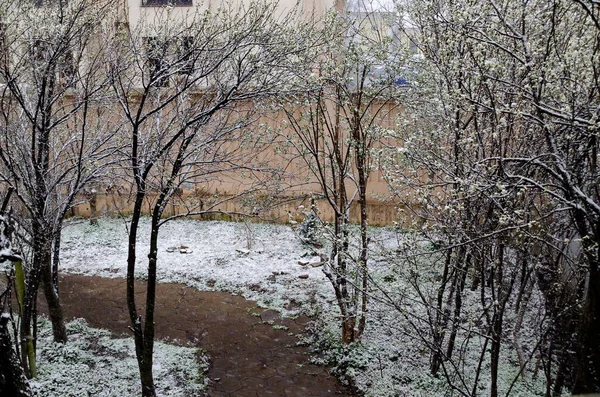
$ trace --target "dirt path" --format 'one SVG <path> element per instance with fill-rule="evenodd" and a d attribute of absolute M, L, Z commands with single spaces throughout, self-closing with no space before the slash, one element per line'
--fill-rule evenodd
<path fill-rule="evenodd" d="M 207 394 L 212 397 L 264 397 L 268 396 L 295 397 L 352 396 L 325 369 L 308 363 L 307 348 L 295 346 L 297 339 L 287 333 L 302 333 L 308 319 L 304 318 L 293 320 L 281 319 L 276 312 L 260 309 L 254 303 L 228 293 L 199 291 L 179 284 L 159 284 L 157 290 L 156 323 L 156 335 L 158 339 L 177 340 L 184 344 L 189 342 L 206 350 L 212 359 L 208 376 L 212 380 Z M 127 326 L 129 322 L 125 299 L 125 280 L 78 276 L 65 276 L 60 281 L 60 292 L 67 318 L 83 317 L 93 326 L 108 329 L 117 334 L 129 333 Z M 266 323 L 270 321 L 289 329 L 285 330 Z M 261 313 L 260 317 L 252 316 L 250 312 Z M 141 282 L 136 290 L 141 291 Z"/>

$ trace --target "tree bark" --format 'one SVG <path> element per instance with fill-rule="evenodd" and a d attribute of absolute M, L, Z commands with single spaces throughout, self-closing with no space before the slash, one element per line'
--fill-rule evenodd
<path fill-rule="evenodd" d="M 355 334 L 356 316 L 352 314 L 347 314 L 342 321 L 342 344 L 347 345 L 356 341 L 357 339 Z"/>
<path fill-rule="evenodd" d="M 443 299 L 449 277 L 449 270 L 451 262 L 453 249 L 447 249 L 441 281 L 437 291 L 437 296 L 435 309 L 435 314 L 432 319 L 432 342 L 433 348 L 431 349 L 430 360 L 430 373 L 436 377 L 443 360 L 443 342 L 449 316 L 449 308 L 443 306 Z"/>
<path fill-rule="evenodd" d="M 134 337 L 136 356 L 140 373 L 140 378 L 143 397 L 154 397 L 156 394 L 153 380 L 152 367 L 152 355 L 148 355 L 147 342 L 142 323 L 142 317 L 138 315 L 135 298 L 135 274 L 137 233 L 139 228 L 139 223 L 144 197 L 144 187 L 143 183 L 138 189 L 136 196 L 129 232 L 127 267 L 127 303 Z"/>
<path fill-rule="evenodd" d="M 36 305 L 37 293 L 40 281 L 40 276 L 38 271 L 34 268 L 27 274 L 22 305 L 20 302 L 21 318 L 21 323 L 19 331 L 19 335 L 21 347 L 21 362 L 25 373 L 28 378 L 36 377 L 35 352 L 35 340 L 32 326 L 37 320 Z"/>
<path fill-rule="evenodd" d="M 52 263 L 52 239 L 46 236 L 42 236 L 38 238 L 34 237 L 34 263 L 36 267 L 40 269 L 42 282 L 44 290 L 44 294 L 48 305 L 48 312 L 53 330 L 53 337 L 55 342 L 64 343 L 68 340 L 62 307 L 58 293 L 54 286 Z"/>
<path fill-rule="evenodd" d="M 12 342 L 8 325 L 9 318 L 1 315 L 0 320 L 0 396 L 28 397 L 32 395 L 25 374 L 24 370 L 21 366 Z"/>
<path fill-rule="evenodd" d="M 579 340 L 578 347 L 576 351 L 577 359 L 577 371 L 573 394 L 596 393 L 600 392 L 600 281 L 600 270 L 598 260 L 590 264 L 590 274 L 588 282 L 588 288 L 581 314 L 579 330 Z"/>
<path fill-rule="evenodd" d="M 359 321 L 357 335 L 358 339 L 365 329 L 368 298 L 368 266 L 367 262 L 368 256 L 368 245 L 367 228 L 368 224 L 367 201 L 368 166 L 367 162 L 368 158 L 366 151 L 368 150 L 364 135 L 360 132 L 359 115 L 355 113 L 355 139 L 358 138 L 355 149 L 356 163 L 358 178 L 359 201 L 360 213 L 360 234 L 361 246 L 358 267 L 358 271 L 362 278 L 360 291 L 361 295 L 361 312 L 358 321 Z"/>
<path fill-rule="evenodd" d="M 43 275 L 43 284 L 45 297 L 48 305 L 48 310 L 53 330 L 53 337 L 55 342 L 65 343 L 68 339 L 64 318 L 64 314 L 58 293 L 54 286 L 51 266 L 51 262 L 48 258 L 47 264 L 44 264 Z"/>

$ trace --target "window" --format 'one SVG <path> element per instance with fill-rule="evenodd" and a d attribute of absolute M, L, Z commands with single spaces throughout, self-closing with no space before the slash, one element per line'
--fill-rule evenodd
<path fill-rule="evenodd" d="M 72 51 L 68 51 L 60 56 L 59 62 L 57 66 L 57 72 L 59 81 L 68 86 L 71 86 L 76 76 L 76 66 Z"/>
<path fill-rule="evenodd" d="M 142 0 L 142 6 L 154 7 L 155 6 L 192 6 L 192 0 Z"/>
<path fill-rule="evenodd" d="M 47 42 L 41 39 L 34 39 L 30 49 L 31 53 L 31 58 L 34 65 L 39 65 L 44 64 L 46 60 L 50 58 L 50 47 Z"/>
<path fill-rule="evenodd" d="M 179 74 L 190 75 L 192 72 L 194 67 L 193 48 L 193 37 L 183 37 L 178 40 L 177 45 L 177 54 L 178 60 L 181 65 L 179 69 Z"/>
<path fill-rule="evenodd" d="M 40 39 L 35 39 L 32 43 L 30 49 L 31 62 L 38 73 L 44 73 L 48 70 L 54 70 L 56 74 L 55 76 L 58 82 L 67 86 L 72 86 L 77 70 L 77 66 L 72 52 L 68 49 L 63 53 L 55 53 L 56 49 L 48 41 Z M 47 69 L 51 62 L 57 62 L 52 66 L 56 67 L 53 69 Z"/>
<path fill-rule="evenodd" d="M 130 31 L 129 22 L 118 21 L 114 23 L 115 31 L 115 33 L 118 37 L 123 38 L 127 37 L 129 35 Z"/>
<path fill-rule="evenodd" d="M 8 61 L 8 44 L 7 40 L 6 29 L 7 27 L 5 23 L 1 22 L 0 23 L 0 67 L 6 66 L 6 64 Z"/>
<path fill-rule="evenodd" d="M 168 77 L 168 63 L 166 60 L 167 51 L 168 47 L 168 43 L 163 42 L 161 43 L 157 37 L 145 37 L 146 55 L 147 55 L 146 66 L 149 77 L 149 84 L 150 84 L 156 87 L 167 87 L 169 82 Z"/>
<path fill-rule="evenodd" d="M 156 37 L 148 37 L 144 38 L 146 53 L 146 70 L 149 77 L 149 84 L 156 87 L 165 87 L 169 86 L 169 80 L 171 76 L 183 75 L 183 76 L 192 74 L 194 67 L 194 37 L 184 36 L 185 37 L 171 38 L 167 40 L 162 40 Z"/>

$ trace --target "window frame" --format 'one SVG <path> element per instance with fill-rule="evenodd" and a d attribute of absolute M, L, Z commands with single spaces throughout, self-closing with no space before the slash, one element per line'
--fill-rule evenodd
<path fill-rule="evenodd" d="M 163 7 L 167 6 L 180 7 L 193 7 L 193 0 L 141 0 L 140 7 Z"/>
<path fill-rule="evenodd" d="M 178 38 L 176 43 L 177 47 L 177 54 L 180 59 L 182 63 L 181 69 L 178 72 L 178 74 L 183 75 L 191 75 L 194 70 L 194 55 L 192 52 L 194 42 L 194 38 L 191 36 L 183 36 Z"/>
<path fill-rule="evenodd" d="M 161 76 L 159 72 L 168 69 L 164 66 L 169 64 L 164 60 L 164 57 L 166 50 L 164 46 L 169 44 L 161 42 L 156 36 L 148 36 L 143 38 L 145 50 L 145 62 L 150 79 L 155 78 L 153 86 L 159 88 L 165 88 L 170 86 L 168 72 L 166 76 Z"/>

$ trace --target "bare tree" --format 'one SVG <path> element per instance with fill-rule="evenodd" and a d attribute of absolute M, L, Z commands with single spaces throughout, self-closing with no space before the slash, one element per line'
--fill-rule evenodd
<path fill-rule="evenodd" d="M 303 53 L 312 43 L 311 22 L 302 23 L 298 10 L 279 10 L 275 4 L 267 2 L 253 2 L 245 5 L 233 6 L 225 4 L 220 7 L 182 16 L 171 13 L 171 9 L 157 9 L 157 15 L 152 21 L 143 21 L 130 32 L 123 31 L 109 47 L 112 85 L 118 100 L 118 114 L 122 119 L 128 134 L 127 173 L 133 182 L 133 210 L 130 224 L 127 279 L 127 299 L 144 396 L 155 396 L 152 368 L 152 360 L 154 341 L 154 314 L 159 230 L 168 204 L 175 199 L 182 206 L 187 206 L 179 216 L 214 211 L 221 200 L 185 203 L 179 196 L 193 182 L 197 189 L 213 175 L 256 170 L 250 163 L 240 164 L 252 152 L 254 143 L 261 140 L 244 129 L 259 108 L 259 99 L 281 93 L 295 63 L 304 58 Z M 140 218 L 145 201 L 150 204 L 151 228 L 148 257 L 148 277 L 145 301 L 145 316 L 140 314 L 135 298 L 136 244 Z"/>
<path fill-rule="evenodd" d="M 13 270 L 7 278 L 4 290 L 0 292 L 0 394 L 22 397 L 32 395 L 19 356 L 19 345 L 16 341 L 17 337 L 15 328 L 15 339 L 11 338 L 11 330 L 8 323 L 15 321 L 12 312 L 12 286 L 15 273 L 20 272 L 18 283 L 18 299 L 22 305 L 24 289 L 24 280 L 22 276 L 22 259 L 20 253 L 12 247 L 12 241 L 14 229 L 10 217 L 10 208 L 8 204 L 13 190 L 8 189 L 0 209 L 0 262 L 12 261 L 17 269 Z M 0 280 L 1 287 L 3 280 Z"/>
<path fill-rule="evenodd" d="M 415 116 L 401 131 L 402 149 L 390 177 L 406 207 L 421 220 L 422 227 L 437 246 L 448 249 L 436 296 L 422 298 L 429 311 L 433 374 L 442 368 L 450 384 L 464 395 L 475 395 L 484 360 L 490 359 L 491 396 L 501 395 L 498 370 L 503 347 L 509 343 L 515 349 L 522 374 L 542 366 L 547 379 L 546 395 L 560 394 L 565 387 L 577 393 L 599 391 L 600 359 L 598 341 L 599 325 L 598 292 L 598 203 L 596 162 L 599 101 L 598 73 L 600 36 L 597 23 L 598 9 L 594 2 L 473 2 L 429 1 L 401 8 L 418 31 L 418 41 L 424 57 L 423 70 L 429 69 L 430 91 L 419 94 L 430 103 L 413 99 L 410 107 Z M 482 348 L 477 377 L 466 382 L 453 361 L 456 334 L 462 332 L 464 342 L 470 338 L 461 325 L 461 318 L 469 317 L 462 304 L 467 279 L 471 279 L 471 290 L 480 292 L 481 328 L 489 354 Z M 538 323 L 524 323 L 525 313 L 538 310 L 530 306 L 532 294 L 545 306 Z M 525 332 L 536 336 L 533 354 L 526 356 L 517 336 Z M 515 310 L 517 322 L 506 322 L 508 306 Z"/>
<path fill-rule="evenodd" d="M 367 190 L 369 177 L 374 168 L 372 153 L 389 121 L 398 106 L 396 100 L 401 84 L 389 56 L 390 36 L 384 31 L 389 28 L 385 15 L 352 13 L 346 18 L 333 14 L 327 27 L 335 38 L 323 52 L 317 68 L 305 73 L 302 92 L 293 97 L 293 101 L 282 105 L 292 133 L 285 137 L 288 145 L 293 147 L 293 152 L 305 166 L 311 179 L 319 185 L 317 197 L 322 198 L 333 213 L 332 229 L 326 228 L 331 245 L 331 252 L 324 270 L 334 289 L 341 315 L 342 343 L 347 344 L 358 341 L 364 330 L 367 309 L 368 265 L 368 201 Z M 351 208 L 357 206 L 360 225 L 358 241 L 354 244 L 349 230 Z M 358 248 L 354 253 L 353 245 Z"/>
<path fill-rule="evenodd" d="M 78 203 L 78 194 L 88 182 L 101 176 L 109 148 L 109 135 L 102 126 L 108 124 L 102 118 L 106 80 L 96 73 L 102 62 L 100 47 L 94 45 L 94 38 L 100 27 L 110 2 L 83 1 L 35 2 L 7 1 L 0 6 L 2 18 L 2 47 L 0 63 L 0 178 L 4 185 L 14 190 L 19 225 L 24 231 L 22 236 L 31 248 L 31 259 L 26 261 L 26 293 L 21 313 L 21 336 L 23 363 L 29 376 L 33 375 L 27 365 L 27 341 L 35 338 L 36 298 L 39 284 L 43 285 L 56 342 L 65 342 L 67 337 L 58 291 L 57 278 L 59 258 L 60 234 L 65 217 L 70 209 Z"/>

